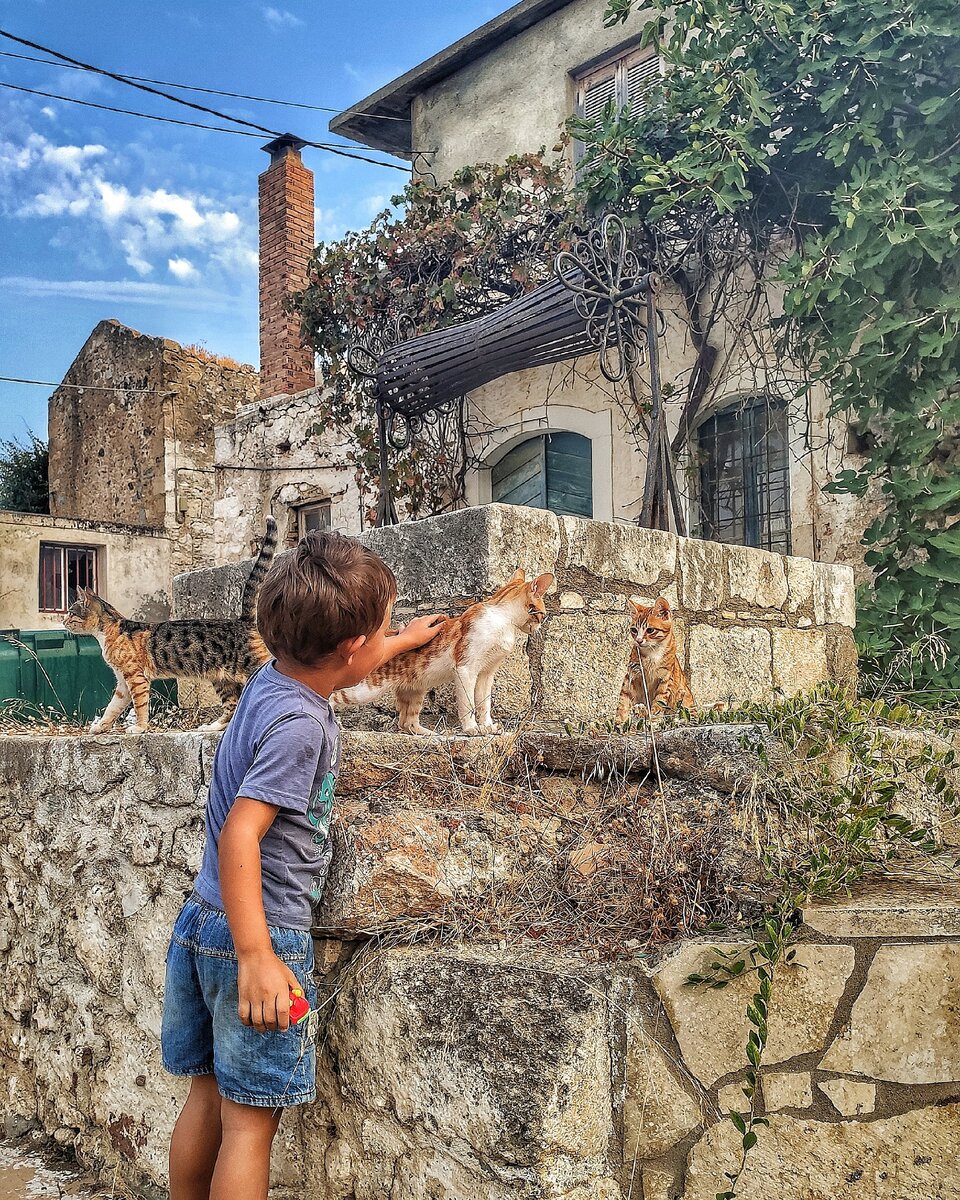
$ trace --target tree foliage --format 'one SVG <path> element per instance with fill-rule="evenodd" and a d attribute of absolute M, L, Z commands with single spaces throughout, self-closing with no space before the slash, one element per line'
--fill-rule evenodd
<path fill-rule="evenodd" d="M 572 216 L 570 192 L 561 161 L 551 162 L 542 153 L 512 157 L 500 165 L 480 164 L 461 169 L 447 182 L 439 183 L 432 177 L 414 180 L 391 202 L 400 212 L 383 211 L 366 230 L 348 233 L 336 243 L 318 245 L 309 265 L 309 284 L 293 301 L 302 318 L 304 336 L 317 353 L 325 383 L 331 389 L 333 420 L 352 428 L 360 447 L 355 457 L 360 484 L 372 487 L 378 472 L 372 398 L 345 358 L 352 343 L 367 334 L 385 347 L 399 340 L 482 315 L 535 288 L 548 277 L 556 252 L 567 243 Z M 443 507 L 445 473 L 432 448 L 425 451 L 414 445 L 396 464 L 394 491 L 415 515 Z"/>
<path fill-rule="evenodd" d="M 17 440 L 0 440 L 0 509 L 31 513 L 45 514 L 49 512 L 48 481 L 48 446 L 32 432 L 28 431 L 26 444 L 22 444 Z"/>
<path fill-rule="evenodd" d="M 807 365 L 809 382 L 826 385 L 834 414 L 846 413 L 868 437 L 869 451 L 860 469 L 843 471 L 831 487 L 862 496 L 873 480 L 884 509 L 865 534 L 874 581 L 860 621 L 861 647 L 869 661 L 888 658 L 905 645 L 937 644 L 944 651 L 912 666 L 913 680 L 931 686 L 954 681 L 960 668 L 960 484 L 957 471 L 960 424 L 960 294 L 957 248 L 960 237 L 960 11 L 953 0 L 902 0 L 898 4 L 861 0 L 648 0 L 643 38 L 665 60 L 665 78 L 647 111 L 638 115 L 608 107 L 598 127 L 577 130 L 587 149 L 582 182 L 593 204 L 629 207 L 650 222 L 681 221 L 692 213 L 717 222 L 733 219 L 762 248 L 775 239 L 788 248 L 778 267 L 785 291 L 780 347 Z M 634 0 L 610 0 L 605 20 L 612 26 L 630 19 Z"/>

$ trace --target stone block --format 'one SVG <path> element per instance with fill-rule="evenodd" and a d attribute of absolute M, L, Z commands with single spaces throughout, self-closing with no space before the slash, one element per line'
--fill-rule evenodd
<path fill-rule="evenodd" d="M 173 581 L 173 619 L 233 619 L 239 615 L 242 596 L 246 581 L 254 565 L 252 560 L 175 575 Z"/>
<path fill-rule="evenodd" d="M 365 531 L 359 539 L 380 555 L 396 574 L 398 588 L 398 603 L 422 605 L 454 599 L 480 600 L 501 586 L 521 567 L 530 578 L 545 572 L 555 572 L 560 546 L 558 518 L 549 511 L 516 506 L 494 504 L 466 509 L 400 525 Z"/>
<path fill-rule="evenodd" d="M 710 960 L 711 947 L 690 942 L 659 966 L 652 979 L 669 1015 L 687 1067 L 704 1086 L 711 1086 L 728 1074 L 741 1071 L 746 1065 L 745 1047 L 749 1026 L 745 1009 L 756 988 L 756 978 L 748 971 L 721 990 L 687 985 L 689 975 L 703 970 Z M 795 962 L 776 971 L 769 1011 L 769 1036 L 764 1058 L 765 1065 L 774 1065 L 798 1055 L 821 1049 L 855 961 L 852 947 L 803 944 L 798 947 Z M 737 949 L 731 943 L 719 949 Z"/>
<path fill-rule="evenodd" d="M 840 1033 L 822 1060 L 821 1069 L 903 1084 L 927 1084 L 960 1081 L 960 941 L 947 943 L 884 945 L 877 951 L 863 988 L 854 1005 L 847 1025 Z"/>
<path fill-rule="evenodd" d="M 856 1082 L 848 1079 L 837 1078 L 819 1081 L 818 1087 L 828 1098 L 835 1109 L 843 1116 L 854 1117 L 872 1113 L 876 1106 L 876 1085 Z"/>
<path fill-rule="evenodd" d="M 954 880 L 899 879 L 893 878 L 856 885 L 852 893 L 829 902 L 814 903 L 804 910 L 804 922 L 811 928 L 831 938 L 844 939 L 907 937 L 960 937 L 960 888 Z"/>
<path fill-rule="evenodd" d="M 786 602 L 788 594 L 785 558 L 780 555 L 750 547 L 728 546 L 724 548 L 727 565 L 729 594 L 732 603 L 742 603 L 756 608 L 782 609 Z"/>
<path fill-rule="evenodd" d="M 678 539 L 670 533 L 646 529 L 634 525 L 596 522 L 570 517 L 561 517 L 560 521 L 566 541 L 565 553 L 562 564 L 565 570 L 584 571 L 601 580 L 610 580 L 628 583 L 636 589 L 671 582 L 676 573 Z"/>
<path fill-rule="evenodd" d="M 678 556 L 680 579 L 680 603 L 684 609 L 692 611 L 717 611 L 723 608 L 725 599 L 724 557 L 728 550 L 716 542 L 682 537 L 678 543 Z"/>
<path fill-rule="evenodd" d="M 789 696 L 809 691 L 830 677 L 827 660 L 826 633 L 816 630 L 772 629 L 771 633 L 773 678 L 773 686 Z"/>
<path fill-rule="evenodd" d="M 773 699 L 770 630 L 760 628 L 717 628 L 701 625 L 691 629 L 688 649 L 689 683 L 698 706 L 705 708 L 716 703 L 733 702 L 756 702 Z"/>
<path fill-rule="evenodd" d="M 856 604 L 854 571 L 850 565 L 814 563 L 813 594 L 814 619 L 818 625 L 837 624 L 852 628 L 856 626 Z"/>
<path fill-rule="evenodd" d="M 576 720 L 608 719 L 614 716 L 630 653 L 628 616 L 554 614 L 544 624 L 537 711 L 547 717 Z"/>
<path fill-rule="evenodd" d="M 403 1197 L 515 1196 L 518 1176 L 527 1194 L 549 1197 L 617 1195 L 606 1161 L 613 1132 L 606 996 L 598 981 L 562 960 L 453 947 L 424 946 L 386 950 L 347 969 L 328 1029 L 325 1060 L 336 1065 L 337 1092 L 349 1101 L 336 1119 L 338 1135 L 350 1148 L 356 1196 L 395 1194 L 375 1187 L 381 1177 L 410 1180 Z M 410 1155 L 429 1151 L 430 1172 L 411 1175 Z M 437 1181 L 424 1191 L 428 1177 Z"/>
<path fill-rule="evenodd" d="M 813 603 L 814 563 L 808 558 L 797 556 L 789 556 L 784 559 L 787 574 L 788 594 L 784 608 L 787 613 L 812 613 Z"/>
<path fill-rule="evenodd" d="M 627 1178 L 633 1174 L 637 1164 L 665 1153 L 703 1121 L 702 1103 L 695 1095 L 689 1079 L 684 1083 L 682 1065 L 676 1062 L 657 1036 L 657 1022 L 665 1026 L 664 1018 L 651 1016 L 644 996 L 638 995 L 634 980 L 621 976 L 612 979 L 610 996 L 611 1014 L 623 1017 L 623 1038 L 625 1046 L 623 1104 L 623 1160 Z M 614 1036 L 610 1040 L 614 1045 L 618 1039 Z M 620 1023 L 615 1018 L 614 1029 Z M 665 1027 L 660 1032 L 670 1034 Z"/>
<path fill-rule="evenodd" d="M 785 1073 L 769 1072 L 762 1075 L 762 1091 L 765 1111 L 769 1113 L 787 1109 L 808 1109 L 812 1103 L 812 1090 L 810 1072 Z"/>
<path fill-rule="evenodd" d="M 736 1188 L 738 1200 L 768 1200 L 772 1197 L 794 1200 L 951 1200 L 960 1194 L 960 1105 L 947 1104 L 909 1111 L 901 1115 L 866 1122 L 846 1121 L 830 1123 L 773 1115 L 750 1154 Z M 740 1158 L 740 1135 L 729 1121 L 714 1125 L 694 1147 L 688 1162 L 684 1200 L 713 1200 L 725 1182 L 723 1171 L 733 1171 Z"/>

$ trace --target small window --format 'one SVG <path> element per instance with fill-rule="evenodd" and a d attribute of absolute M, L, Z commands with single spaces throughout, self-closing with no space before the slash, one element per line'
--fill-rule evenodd
<path fill-rule="evenodd" d="M 593 517 L 592 486 L 592 445 L 588 438 L 568 431 L 530 437 L 513 448 L 491 469 L 492 501 L 549 509 L 561 515 Z"/>
<path fill-rule="evenodd" d="M 696 433 L 699 458 L 699 533 L 704 538 L 789 554 L 791 548 L 788 422 L 785 402 L 761 396 L 740 407 L 728 409 L 704 421 Z"/>
<path fill-rule="evenodd" d="M 325 500 L 297 507 L 297 524 L 298 534 L 300 538 L 313 531 L 326 531 L 332 528 L 331 500 Z"/>
<path fill-rule="evenodd" d="M 39 571 L 39 610 L 43 612 L 65 613 L 76 600 L 81 588 L 87 587 L 96 592 L 98 588 L 97 575 L 97 548 L 41 543 Z"/>
<path fill-rule="evenodd" d="M 599 122 L 605 107 L 611 100 L 620 108 L 629 107 L 634 117 L 646 110 L 651 90 L 661 80 L 661 65 L 659 57 L 648 50 L 635 50 L 577 77 L 577 116 L 591 122 Z"/>

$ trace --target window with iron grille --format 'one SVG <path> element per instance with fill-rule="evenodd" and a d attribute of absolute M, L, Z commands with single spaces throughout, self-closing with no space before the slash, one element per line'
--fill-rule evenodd
<path fill-rule="evenodd" d="M 83 586 L 97 592 L 97 548 L 46 543 L 41 543 L 39 569 L 39 610 L 43 612 L 65 613 L 76 600 Z"/>
<path fill-rule="evenodd" d="M 788 422 L 786 403 L 763 395 L 712 416 L 696 430 L 699 464 L 699 508 L 698 533 L 704 538 L 785 553 L 791 552 Z"/>
<path fill-rule="evenodd" d="M 592 123 L 598 123 L 608 102 L 613 101 L 618 108 L 629 107 L 633 116 L 638 116 L 645 111 L 651 90 L 661 79 L 661 65 L 659 57 L 648 49 L 634 49 L 576 77 L 576 115 Z"/>
<path fill-rule="evenodd" d="M 491 488 L 493 501 L 548 509 L 562 515 L 593 517 L 592 482 L 592 447 L 590 439 L 576 433 L 558 432 L 532 437 L 515 446 L 491 469 Z"/>

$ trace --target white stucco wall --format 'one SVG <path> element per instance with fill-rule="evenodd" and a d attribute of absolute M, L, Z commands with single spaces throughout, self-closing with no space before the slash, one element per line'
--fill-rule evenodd
<path fill-rule="evenodd" d="M 60 627 L 63 614 L 39 612 L 39 566 L 41 542 L 95 548 L 98 552 L 98 592 L 125 616 L 156 620 L 169 616 L 172 579 L 170 541 L 162 531 L 0 510 L 0 627 L 33 630 Z"/>
<path fill-rule="evenodd" d="M 281 396 L 243 407 L 233 421 L 217 427 L 215 450 L 216 491 L 214 503 L 214 536 L 217 565 L 246 559 L 253 551 L 254 540 L 262 534 L 266 515 L 273 515 L 278 521 L 282 542 L 293 536 L 298 506 L 324 500 L 330 500 L 332 528 L 351 535 L 363 528 L 362 501 L 350 460 L 351 442 L 328 421 L 328 399 L 323 390 L 315 388 L 293 396 Z M 375 497 L 367 496 L 366 503 L 376 503 Z"/>
<path fill-rule="evenodd" d="M 576 0 L 418 96 L 412 107 L 413 146 L 426 153 L 433 171 L 441 180 L 464 164 L 482 161 L 499 162 L 511 154 L 553 147 L 575 105 L 572 73 L 639 39 L 640 22 L 633 18 L 627 27 L 604 28 L 602 18 L 607 0 Z"/>

